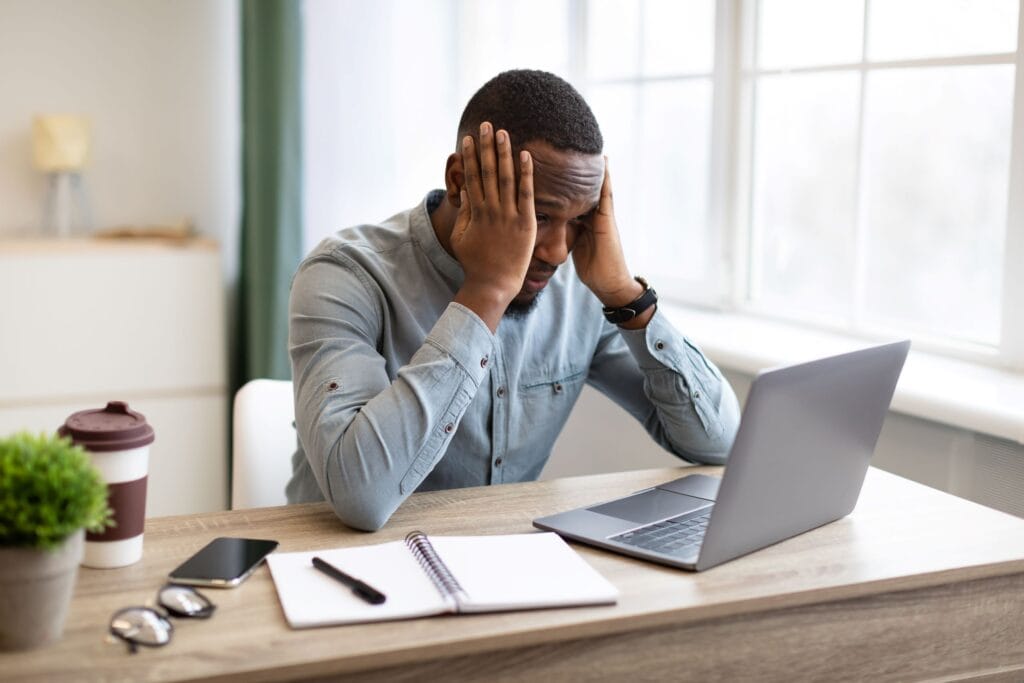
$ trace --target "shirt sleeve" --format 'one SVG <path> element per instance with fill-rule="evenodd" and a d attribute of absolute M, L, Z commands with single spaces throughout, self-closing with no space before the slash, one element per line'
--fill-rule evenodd
<path fill-rule="evenodd" d="M 590 369 L 588 381 L 639 420 L 650 435 L 665 448 L 686 460 L 708 464 L 724 464 L 739 424 L 740 409 L 735 394 L 717 367 L 706 358 L 696 345 L 676 330 L 660 311 L 656 310 L 645 329 L 628 330 L 606 323 Z"/>
<path fill-rule="evenodd" d="M 304 262 L 293 280 L 290 303 L 290 344 L 295 396 L 296 422 L 299 438 L 321 492 L 343 522 L 358 529 L 373 530 L 380 528 L 442 458 L 463 414 L 487 373 L 485 360 L 494 349 L 494 336 L 474 312 L 454 302 L 446 308 L 420 348 L 393 380 L 377 346 L 385 320 L 385 303 L 379 290 L 360 268 L 338 253 Z"/>

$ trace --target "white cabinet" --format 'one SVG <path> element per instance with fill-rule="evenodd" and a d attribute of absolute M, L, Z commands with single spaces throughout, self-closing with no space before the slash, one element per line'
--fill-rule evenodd
<path fill-rule="evenodd" d="M 227 508 L 227 382 L 224 295 L 220 255 L 215 243 L 198 239 L 179 244 L 158 241 L 70 240 L 64 241 L 0 241 L 0 436 L 21 429 L 53 431 L 76 410 L 102 407 L 109 400 L 126 400 L 131 408 L 145 414 L 157 434 L 151 451 L 146 516 L 181 514 Z"/>

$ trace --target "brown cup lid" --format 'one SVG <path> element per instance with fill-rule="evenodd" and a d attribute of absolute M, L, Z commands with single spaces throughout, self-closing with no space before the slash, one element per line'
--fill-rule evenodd
<path fill-rule="evenodd" d="M 74 443 L 90 451 L 99 452 L 127 450 L 147 445 L 153 442 L 155 438 L 154 431 L 142 414 L 129 409 L 127 403 L 120 401 L 111 401 L 102 409 L 95 409 L 80 411 L 72 414 L 58 431 L 58 435 L 70 437 Z"/>

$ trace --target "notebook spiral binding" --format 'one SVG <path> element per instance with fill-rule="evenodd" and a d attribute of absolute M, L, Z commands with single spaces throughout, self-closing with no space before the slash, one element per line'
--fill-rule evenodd
<path fill-rule="evenodd" d="M 460 598 L 465 596 L 464 590 L 445 564 L 439 557 L 426 534 L 419 531 L 413 531 L 406 536 L 405 542 L 422 568 L 443 596 L 453 598 L 459 604 Z"/>

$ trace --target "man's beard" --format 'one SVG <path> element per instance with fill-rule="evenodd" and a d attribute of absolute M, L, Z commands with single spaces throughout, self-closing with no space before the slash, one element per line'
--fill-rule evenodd
<path fill-rule="evenodd" d="M 515 320 L 525 319 L 537 306 L 539 300 L 544 291 L 540 291 L 528 301 L 520 303 L 515 301 L 511 302 L 507 307 L 504 313 L 505 317 Z"/>

